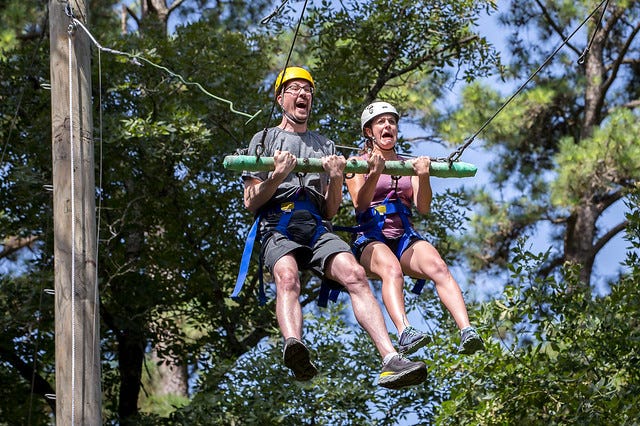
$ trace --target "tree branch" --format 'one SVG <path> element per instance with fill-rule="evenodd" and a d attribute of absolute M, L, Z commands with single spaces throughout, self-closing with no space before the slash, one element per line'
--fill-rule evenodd
<path fill-rule="evenodd" d="M 5 258 L 17 251 L 25 247 L 30 246 L 40 238 L 34 234 L 30 236 L 24 238 L 12 236 L 6 238 L 3 244 L 2 250 L 0 252 L 0 259 Z"/>
<path fill-rule="evenodd" d="M 566 40 L 566 36 L 563 34 L 562 30 L 553 19 L 547 8 L 542 4 L 540 0 L 536 0 L 536 3 L 540 8 L 545 19 L 549 25 L 553 30 L 555 32 L 559 35 L 562 40 Z M 581 55 L 582 52 L 570 43 L 567 41 L 566 45 L 578 55 Z"/>
<path fill-rule="evenodd" d="M 31 392 L 40 396 L 47 402 L 53 413 L 56 413 L 56 404 L 54 399 L 47 398 L 45 395 L 50 394 L 55 394 L 55 391 L 51 385 L 40 375 L 35 372 L 33 366 L 25 362 L 16 355 L 16 354 L 0 345 L 0 358 L 12 366 L 27 383 L 32 383 Z"/>
<path fill-rule="evenodd" d="M 597 240 L 592 249 L 592 256 L 594 256 L 614 237 L 619 233 L 625 230 L 628 225 L 628 221 L 624 220 L 611 229 L 601 237 Z"/>

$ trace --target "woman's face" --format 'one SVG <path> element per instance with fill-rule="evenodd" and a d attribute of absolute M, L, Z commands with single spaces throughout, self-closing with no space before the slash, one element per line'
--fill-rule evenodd
<path fill-rule="evenodd" d="M 398 128 L 397 121 L 395 115 L 389 113 L 385 113 L 374 118 L 371 123 L 371 127 L 365 129 L 368 136 L 374 139 L 374 143 L 381 148 L 387 150 L 393 148 L 397 140 Z"/>

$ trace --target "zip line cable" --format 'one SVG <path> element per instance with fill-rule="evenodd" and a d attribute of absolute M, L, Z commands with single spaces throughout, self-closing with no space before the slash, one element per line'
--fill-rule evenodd
<path fill-rule="evenodd" d="M 202 92 L 208 96 L 216 100 L 227 104 L 232 113 L 248 118 L 245 125 L 250 122 L 263 111 L 259 110 L 253 115 L 240 111 L 236 110 L 232 101 L 215 95 L 206 90 L 200 83 L 188 81 L 180 75 L 163 66 L 157 64 L 147 59 L 142 56 L 109 48 L 102 46 L 82 23 L 74 17 L 72 17 L 72 23 L 80 27 L 81 27 L 96 47 L 100 50 L 117 55 L 125 56 L 131 59 L 134 64 L 141 65 L 138 61 L 144 62 L 167 73 L 172 77 L 176 78 L 187 86 L 195 86 Z"/>
<path fill-rule="evenodd" d="M 276 16 L 281 12 L 288 1 L 289 0 L 283 0 L 281 4 L 270 14 L 261 20 L 260 22 L 262 25 L 266 25 L 270 20 Z"/>
<path fill-rule="evenodd" d="M 468 138 L 462 146 L 458 148 L 447 157 L 447 161 L 452 162 L 457 161 L 461 156 L 466 148 L 473 143 L 475 139 L 511 102 L 515 97 L 521 93 L 528 83 L 532 81 L 541 70 L 548 65 L 551 60 L 588 21 L 604 4 L 604 7 L 597 27 L 590 42 L 585 50 L 578 60 L 579 65 L 583 63 L 584 59 L 587 54 L 606 11 L 609 0 L 603 0 L 574 30 L 545 60 L 537 69 L 498 109 L 472 136 Z"/>
<path fill-rule="evenodd" d="M 286 70 L 289 64 L 301 25 L 305 11 L 307 6 L 308 0 L 305 0 L 304 4 L 300 13 L 300 15 L 288 54 L 281 74 L 283 79 Z M 273 117 L 277 101 L 274 97 L 269 115 L 267 119 L 267 123 L 263 131 L 261 139 L 256 148 L 256 155 L 259 159 L 264 149 L 264 144 L 269 126 Z M 261 23 L 265 24 L 278 14 L 284 7 L 288 0 L 284 0 L 279 7 L 267 17 L 262 20 Z M 276 85 L 278 82 L 278 77 L 276 77 Z"/>

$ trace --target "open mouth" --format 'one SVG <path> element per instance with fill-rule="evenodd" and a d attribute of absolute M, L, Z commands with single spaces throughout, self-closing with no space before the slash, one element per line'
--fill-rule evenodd
<path fill-rule="evenodd" d="M 302 109 L 306 111 L 308 107 L 308 103 L 306 100 L 302 99 L 296 101 L 295 106 L 298 109 Z"/>

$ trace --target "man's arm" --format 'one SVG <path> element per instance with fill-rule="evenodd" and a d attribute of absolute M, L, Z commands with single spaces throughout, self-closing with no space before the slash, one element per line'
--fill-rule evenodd
<path fill-rule="evenodd" d="M 333 155 L 322 158 L 323 169 L 329 174 L 329 182 L 326 194 L 325 193 L 326 209 L 326 218 L 330 219 L 337 214 L 339 208 L 342 201 L 342 191 L 344 180 L 344 171 L 346 164 L 346 159 L 342 156 Z"/>
<path fill-rule="evenodd" d="M 244 204 L 247 209 L 253 213 L 255 213 L 274 196 L 276 191 L 279 186 L 294 168 L 296 164 L 296 157 L 290 153 L 276 150 L 274 154 L 274 161 L 275 169 L 264 182 L 254 178 L 246 178 L 244 182 Z"/>

